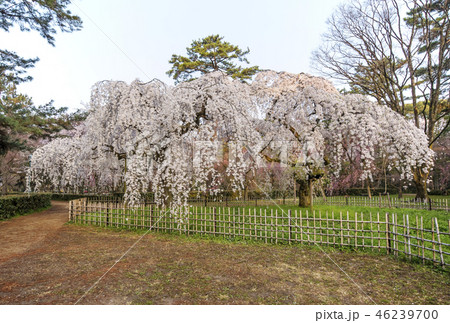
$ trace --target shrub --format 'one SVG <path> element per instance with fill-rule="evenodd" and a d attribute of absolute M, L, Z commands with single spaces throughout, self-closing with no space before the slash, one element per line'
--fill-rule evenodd
<path fill-rule="evenodd" d="M 0 219 L 6 219 L 16 215 L 20 215 L 42 208 L 48 207 L 51 205 L 50 200 L 51 194 L 30 194 L 32 195 L 12 196 L 8 196 L 0 197 Z"/>

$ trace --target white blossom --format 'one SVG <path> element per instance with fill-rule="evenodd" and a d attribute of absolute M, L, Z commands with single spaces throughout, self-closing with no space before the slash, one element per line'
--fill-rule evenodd
<path fill-rule="evenodd" d="M 401 116 L 384 106 L 377 105 L 361 95 L 342 95 L 325 79 L 302 74 L 279 73 L 272 71 L 262 71 L 250 85 L 230 78 L 220 72 L 209 73 L 193 81 L 181 83 L 173 88 L 157 80 L 147 83 L 134 82 L 130 84 L 112 81 L 99 82 L 93 87 L 88 118 L 82 131 L 75 137 L 55 140 L 37 150 L 32 157 L 28 180 L 30 190 L 41 190 L 46 185 L 54 189 L 68 191 L 94 185 L 98 191 L 117 189 L 125 185 L 125 200 L 132 205 L 138 204 L 142 193 L 152 190 L 157 204 L 171 207 L 176 215 L 187 211 L 189 193 L 193 190 L 217 194 L 222 179 L 216 168 L 218 156 L 223 156 L 223 142 L 227 143 L 229 158 L 225 175 L 229 177 L 235 190 L 241 189 L 245 181 L 245 174 L 279 150 L 278 156 L 284 164 L 297 166 L 296 176 L 306 178 L 318 168 L 323 168 L 328 154 L 333 171 L 338 174 L 343 160 L 356 153 L 361 155 L 362 180 L 371 178 L 377 156 L 388 156 L 389 166 L 399 168 L 406 179 L 411 179 L 411 167 L 432 167 L 433 152 L 428 148 L 425 134 Z"/>

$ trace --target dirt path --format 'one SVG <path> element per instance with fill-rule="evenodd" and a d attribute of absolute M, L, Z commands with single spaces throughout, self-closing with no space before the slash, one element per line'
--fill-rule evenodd
<path fill-rule="evenodd" d="M 57 230 L 61 228 L 68 219 L 68 203 L 64 202 L 52 201 L 52 207 L 48 210 L 24 216 L 14 218 L 0 222 L 0 264 L 12 258 L 20 255 L 29 250 L 34 248 L 49 235 L 55 234 Z"/>
<path fill-rule="evenodd" d="M 327 253 L 334 259 L 334 263 L 319 249 L 302 245 L 294 246 L 233 242 L 150 232 L 142 238 L 142 233 L 91 226 L 64 225 L 67 219 L 67 202 L 54 202 L 50 210 L 5 221 L 0 223 L 0 304 L 74 304 L 80 300 L 79 304 L 373 304 L 369 297 L 379 304 L 450 304 L 450 274 L 419 265 L 401 261 L 378 254 L 327 249 Z M 342 273 L 335 262 L 360 286 L 364 293 Z M 104 277 L 94 288 L 90 289 L 102 276 Z"/>

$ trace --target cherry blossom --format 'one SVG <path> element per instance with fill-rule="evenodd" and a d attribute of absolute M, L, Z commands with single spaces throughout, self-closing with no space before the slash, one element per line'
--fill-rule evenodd
<path fill-rule="evenodd" d="M 231 179 L 233 190 L 242 190 L 248 171 L 262 167 L 266 161 L 275 161 L 294 170 L 296 181 L 310 181 L 320 177 L 325 167 L 330 167 L 336 175 L 339 171 L 343 160 L 357 152 L 361 157 L 361 180 L 370 179 L 377 156 L 388 156 L 390 165 L 399 169 L 406 179 L 411 180 L 411 168 L 419 166 L 432 167 L 434 153 L 428 148 L 426 136 L 401 116 L 386 107 L 377 104 L 360 95 L 342 95 L 325 79 L 304 74 L 292 74 L 284 72 L 261 71 L 250 84 L 234 80 L 219 72 L 210 73 L 192 81 L 170 86 L 156 80 L 146 83 L 135 81 L 130 84 L 114 81 L 99 82 L 93 87 L 88 116 L 84 129 L 72 138 L 58 139 L 36 150 L 32 157 L 28 174 L 29 190 L 41 190 L 45 188 L 68 191 L 94 185 L 97 191 L 125 190 L 125 200 L 131 205 L 137 205 L 141 200 L 142 193 L 154 192 L 156 204 L 170 206 L 176 212 L 187 210 L 189 193 L 193 190 L 217 195 L 224 173 L 219 173 L 216 166 L 219 160 L 227 158 L 225 175 Z"/>

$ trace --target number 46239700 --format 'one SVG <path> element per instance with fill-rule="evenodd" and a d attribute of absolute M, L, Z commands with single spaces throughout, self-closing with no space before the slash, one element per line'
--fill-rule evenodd
<path fill-rule="evenodd" d="M 376 313 L 375 317 L 376 316 L 380 319 L 421 319 L 437 319 L 438 317 L 438 311 L 436 310 L 395 310 L 380 310 Z"/>

